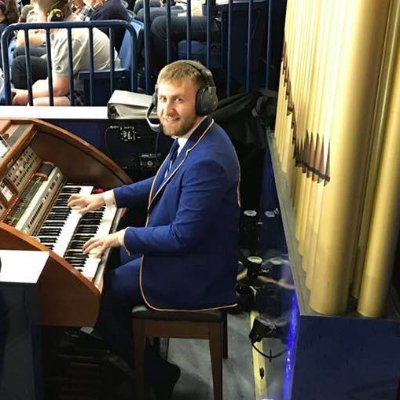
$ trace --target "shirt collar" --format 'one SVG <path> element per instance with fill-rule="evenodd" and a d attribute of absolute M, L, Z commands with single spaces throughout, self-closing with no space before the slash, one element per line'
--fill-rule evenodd
<path fill-rule="evenodd" d="M 187 141 L 192 134 L 204 120 L 207 116 L 204 116 L 199 122 L 199 123 L 194 126 L 189 132 L 184 135 L 178 137 L 174 137 L 172 138 L 177 139 L 179 147 L 178 146 L 177 154 L 179 154 L 181 150 L 185 145 Z"/>

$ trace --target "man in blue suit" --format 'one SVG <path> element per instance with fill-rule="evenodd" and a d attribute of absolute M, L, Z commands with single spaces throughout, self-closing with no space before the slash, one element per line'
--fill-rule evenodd
<path fill-rule="evenodd" d="M 180 60 L 165 66 L 160 72 L 153 101 L 164 134 L 175 139 L 168 155 L 154 177 L 100 194 L 86 196 L 72 195 L 68 203 L 72 207 L 81 207 L 82 214 L 105 205 L 132 208 L 147 201 L 148 207 L 147 221 L 145 227 L 130 227 L 103 237 L 93 237 L 84 246 L 84 252 L 95 252 L 100 256 L 107 248 L 119 246 L 129 254 L 140 254 L 139 258 L 130 258 L 122 265 L 107 272 L 104 278 L 104 287 L 97 327 L 102 335 L 116 351 L 128 361 L 132 360 L 131 310 L 134 305 L 143 304 L 152 309 L 169 311 L 176 310 L 202 310 L 232 307 L 236 302 L 235 290 L 239 229 L 239 163 L 233 146 L 225 131 L 215 123 L 209 115 L 217 107 L 216 89 L 211 72 L 198 62 Z M 178 378 L 178 372 L 170 390 Z M 169 398 L 163 393 L 162 399 Z"/>

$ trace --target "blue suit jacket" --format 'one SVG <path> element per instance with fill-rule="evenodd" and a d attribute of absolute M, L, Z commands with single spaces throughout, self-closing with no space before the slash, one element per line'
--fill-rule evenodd
<path fill-rule="evenodd" d="M 192 134 L 174 162 L 171 169 L 167 172 L 170 161 L 171 151 L 164 161 L 155 177 L 115 189 L 114 192 L 118 207 L 133 207 L 146 199 L 148 203 L 148 214 L 146 227 L 128 227 L 125 234 L 125 245 L 130 252 L 143 254 L 140 275 L 140 285 L 143 297 L 147 305 L 155 309 L 180 309 L 195 310 L 215 308 L 233 305 L 236 301 L 235 288 L 237 265 L 240 208 L 239 207 L 239 164 L 233 145 L 224 130 L 207 117 Z"/>

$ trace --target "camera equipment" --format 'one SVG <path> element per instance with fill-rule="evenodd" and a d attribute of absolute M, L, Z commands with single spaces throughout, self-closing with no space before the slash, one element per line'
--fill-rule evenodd
<path fill-rule="evenodd" d="M 255 318 L 252 329 L 251 330 L 249 336 L 252 344 L 260 341 L 264 338 L 276 338 L 281 340 L 285 344 L 287 344 L 287 336 L 288 330 L 290 323 L 290 315 L 288 313 L 277 318 L 272 318 L 260 315 Z"/>

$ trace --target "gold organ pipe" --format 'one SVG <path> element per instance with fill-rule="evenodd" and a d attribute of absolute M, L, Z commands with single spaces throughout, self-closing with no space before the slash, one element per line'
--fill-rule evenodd
<path fill-rule="evenodd" d="M 359 220 L 362 189 L 360 182 L 365 172 L 366 158 L 366 143 L 367 127 L 371 126 L 374 101 L 377 86 L 380 61 L 380 51 L 382 47 L 389 0 L 355 0 L 350 2 L 345 25 L 343 56 L 340 67 L 330 143 L 330 163 L 331 179 L 324 189 L 316 256 L 316 265 L 313 272 L 312 289 L 310 295 L 310 305 L 313 310 L 326 314 L 337 314 L 346 311 L 350 284 L 355 258 L 356 228 Z"/>
<path fill-rule="evenodd" d="M 314 121 L 316 110 L 319 98 L 319 85 L 322 78 L 322 74 L 320 66 L 323 61 L 321 56 L 323 45 L 323 40 L 314 40 L 314 47 L 311 61 L 312 67 L 312 75 L 308 102 L 307 119 L 304 125 L 305 129 L 300 134 L 298 143 L 300 150 L 302 162 L 306 164 L 310 140 L 309 121 Z M 305 204 L 307 192 L 306 188 L 307 184 L 307 179 L 305 175 L 305 164 L 298 167 L 296 187 L 297 188 L 295 201 L 296 221 L 295 235 L 299 242 L 299 253 L 303 255 L 303 216 L 305 212 Z M 315 35 L 317 39 L 325 28 L 327 20 L 321 2 L 318 9 L 318 18 Z M 298 7 L 303 6 L 299 2 Z"/>
<path fill-rule="evenodd" d="M 297 123 L 297 130 L 296 151 L 293 157 L 294 161 L 299 158 L 301 147 L 299 146 L 301 137 L 302 144 L 306 135 L 306 129 L 307 117 L 310 111 L 309 99 L 311 98 L 314 79 L 315 67 L 315 63 L 313 62 L 318 34 L 317 34 L 319 27 L 321 2 L 314 4 L 309 0 L 307 3 L 308 10 L 307 14 L 307 19 L 303 22 L 306 27 L 305 35 L 303 41 L 306 45 L 302 58 L 303 62 L 302 81 L 298 82 L 301 93 L 296 103 L 298 112 L 296 113 Z M 294 189 L 293 198 L 297 199 L 301 198 L 296 190 L 298 190 L 300 185 L 302 172 L 302 167 L 296 160 L 294 168 L 291 185 Z M 298 200 L 295 202 L 298 204 Z"/>
<path fill-rule="evenodd" d="M 328 82 L 326 76 L 329 65 L 329 52 L 328 54 L 330 34 L 334 24 L 333 17 L 334 8 L 337 7 L 337 3 L 329 2 L 325 2 L 322 11 L 324 16 L 322 24 L 322 30 L 319 36 L 320 49 L 317 60 L 319 73 L 317 79 L 317 84 L 316 95 L 312 107 L 312 120 L 307 126 L 309 133 L 309 145 L 307 160 L 307 172 L 303 174 L 304 188 L 304 195 L 302 207 L 301 219 L 300 223 L 301 227 L 299 238 L 299 251 L 303 256 L 303 269 L 308 272 L 308 265 L 304 262 L 307 256 L 307 227 L 310 216 L 309 214 L 313 203 L 312 191 L 313 181 L 313 174 L 312 169 L 315 163 L 316 155 L 315 147 L 317 144 L 317 137 L 321 132 L 321 124 L 325 111 L 327 99 L 326 88 Z"/>
<path fill-rule="evenodd" d="M 310 198 L 308 206 L 307 220 L 305 222 L 306 229 L 305 234 L 305 242 L 307 246 L 303 260 L 303 269 L 307 270 L 306 282 L 306 286 L 311 289 L 318 233 L 318 229 L 321 212 L 322 197 L 325 179 L 320 175 L 326 173 L 325 167 L 327 154 L 326 147 L 329 143 L 334 105 L 334 101 L 336 97 L 336 86 L 338 70 L 338 66 L 341 58 L 341 52 L 343 40 L 343 26 L 347 1 L 345 0 L 337 0 L 330 11 L 330 26 L 328 40 L 326 46 L 329 50 L 324 74 L 323 103 L 318 126 L 316 132 L 316 141 L 314 167 L 315 171 L 312 178 L 310 188 Z"/>
<path fill-rule="evenodd" d="M 301 46 L 291 46 L 288 55 L 288 71 L 289 71 L 286 91 L 287 97 L 287 107 L 285 132 L 285 136 L 283 144 L 281 160 L 284 172 L 287 174 L 289 181 L 291 174 L 291 162 L 293 151 L 293 128 L 295 116 L 294 104 L 295 88 L 298 65 L 301 54 L 300 55 Z M 292 35 L 296 37 L 303 35 L 302 24 L 293 24 Z M 303 20 L 305 10 L 301 8 L 296 15 L 296 19 Z"/>
<path fill-rule="evenodd" d="M 393 87 L 394 73 L 396 66 L 397 55 L 400 44 L 400 1 L 393 1 L 391 7 L 388 19 L 388 26 L 384 49 L 383 58 L 380 75 L 381 76 L 378 90 L 377 103 L 374 115 L 373 132 L 373 139 L 370 144 L 370 164 L 368 170 L 368 181 L 365 183 L 367 187 L 364 202 L 363 216 L 360 230 L 358 250 L 356 265 L 352 287 L 352 295 L 358 299 L 360 289 L 365 259 L 371 217 L 377 182 L 379 163 L 382 151 L 384 137 L 386 130 L 389 111 L 389 98 Z"/>
<path fill-rule="evenodd" d="M 296 162 L 294 157 L 295 151 L 295 145 L 299 137 L 302 137 L 302 132 L 299 128 L 299 116 L 301 116 L 301 100 L 304 80 L 304 73 L 305 69 L 304 65 L 307 60 L 304 56 L 308 50 L 307 48 L 308 44 L 306 40 L 303 40 L 296 48 L 295 59 L 290 60 L 291 70 L 291 97 L 292 101 L 291 108 L 292 113 L 290 122 L 291 124 L 291 143 L 286 154 L 287 172 L 287 179 L 294 194 L 295 191 L 296 173 Z M 307 37 L 310 25 L 307 22 L 310 17 L 303 7 L 301 8 L 299 13 L 297 13 L 296 24 L 298 27 L 296 36 Z"/>
<path fill-rule="evenodd" d="M 292 23 L 294 16 L 289 11 L 286 16 L 285 28 L 284 49 L 282 64 L 282 70 L 280 90 L 278 98 L 280 115 L 279 122 L 277 129 L 277 147 L 279 152 L 280 162 L 281 163 L 283 172 L 286 173 L 286 166 L 283 161 L 283 155 L 285 143 L 287 142 L 286 122 L 287 118 L 288 100 L 288 95 L 290 83 L 288 59 L 291 55 L 292 48 L 291 46 L 293 33 L 292 32 L 293 23 Z"/>
<path fill-rule="evenodd" d="M 400 226 L 400 159 L 399 155 L 400 137 L 400 119 L 398 113 L 400 109 L 400 51 L 397 45 L 397 62 L 395 79 L 391 97 L 387 130 L 383 150 L 375 200 L 372 214 L 370 231 L 358 306 L 359 313 L 369 317 L 378 317 L 384 314 L 390 280 L 393 266 L 398 234 Z"/>

